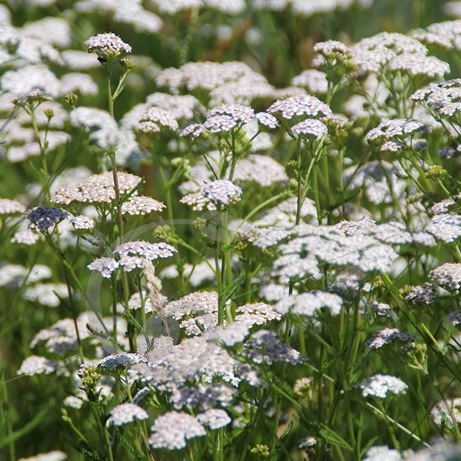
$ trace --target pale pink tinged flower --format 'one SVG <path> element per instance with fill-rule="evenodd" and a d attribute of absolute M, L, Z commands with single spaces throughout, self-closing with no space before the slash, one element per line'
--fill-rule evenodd
<path fill-rule="evenodd" d="M 163 203 L 156 200 L 150 197 L 144 196 L 132 196 L 127 202 L 123 203 L 121 210 L 122 210 L 122 214 L 137 215 L 144 215 L 149 214 L 153 212 L 158 212 L 162 211 L 166 207 Z"/>
<path fill-rule="evenodd" d="M 216 430 L 226 426 L 231 423 L 231 419 L 227 413 L 223 410 L 219 409 L 211 409 L 197 415 L 197 420 L 203 425 L 208 427 L 212 430 Z"/>
<path fill-rule="evenodd" d="M 167 412 L 156 419 L 151 429 L 153 433 L 149 438 L 149 442 L 153 448 L 165 448 L 169 450 L 178 450 L 186 447 L 187 440 L 196 437 L 205 436 L 206 432 L 204 428 L 197 419 L 189 414 L 182 412 Z"/>
<path fill-rule="evenodd" d="M 148 413 L 142 408 L 135 404 L 129 403 L 123 403 L 113 408 L 111 412 L 111 416 L 108 421 L 108 424 L 112 424 L 115 426 L 120 426 L 143 420 L 148 419 Z"/>
<path fill-rule="evenodd" d="M 320 138 L 326 135 L 328 132 L 327 126 L 319 120 L 313 119 L 308 119 L 298 123 L 291 128 L 292 131 L 295 136 L 304 137 L 309 137 Z"/>
<path fill-rule="evenodd" d="M 98 55 L 98 59 L 103 62 L 113 60 L 121 57 L 132 52 L 131 46 L 122 41 L 120 37 L 112 33 L 103 33 L 89 38 L 85 43 L 89 53 L 95 53 Z"/>
<path fill-rule="evenodd" d="M 270 106 L 267 111 L 269 113 L 289 120 L 297 116 L 313 117 L 330 115 L 332 112 L 329 107 L 314 96 L 306 95 L 299 95 L 290 97 L 277 101 Z"/>

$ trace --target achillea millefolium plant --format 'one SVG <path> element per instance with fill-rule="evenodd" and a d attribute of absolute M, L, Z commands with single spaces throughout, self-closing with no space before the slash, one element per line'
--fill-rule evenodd
<path fill-rule="evenodd" d="M 120 1 L 11 0 L 0 5 L 0 460 L 143 461 L 461 460 L 460 292 L 461 288 L 461 65 L 461 2 L 336 0 L 180 0 Z"/>

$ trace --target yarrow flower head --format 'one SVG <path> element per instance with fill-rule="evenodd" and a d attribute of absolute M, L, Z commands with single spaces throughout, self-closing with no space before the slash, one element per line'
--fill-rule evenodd
<path fill-rule="evenodd" d="M 156 419 L 151 429 L 153 433 L 149 439 L 149 442 L 153 448 L 165 448 L 169 450 L 176 450 L 184 448 L 188 439 L 200 436 L 205 436 L 206 432 L 204 428 L 196 418 L 184 412 L 168 412 Z"/>
<path fill-rule="evenodd" d="M 378 398 L 385 399 L 388 393 L 396 394 L 396 395 L 405 393 L 408 387 L 403 381 L 398 378 L 394 376 L 378 374 L 360 383 L 360 387 L 362 391 L 362 395 L 365 397 L 369 396 L 373 396 Z"/>
<path fill-rule="evenodd" d="M 59 188 L 51 194 L 51 201 L 58 204 L 67 205 L 76 202 L 91 204 L 110 203 L 116 198 L 113 176 L 111 172 L 107 172 L 99 174 L 95 174 L 88 177 L 76 184 L 62 187 Z M 135 175 L 122 172 L 118 172 L 118 184 L 120 193 L 132 193 L 138 187 L 142 180 L 141 178 Z"/>
<path fill-rule="evenodd" d="M 154 212 L 160 212 L 165 206 L 163 203 L 151 198 L 147 196 L 132 196 L 127 202 L 123 203 L 121 208 L 122 214 L 137 215 L 143 215 L 148 214 Z"/>
<path fill-rule="evenodd" d="M 116 426 L 120 426 L 134 422 L 138 420 L 144 420 L 148 418 L 147 412 L 136 404 L 128 403 L 125 403 L 118 405 L 112 409 L 110 419 L 108 420 L 108 424 L 112 424 Z"/>
<path fill-rule="evenodd" d="M 422 304 L 430 304 L 436 299 L 437 295 L 433 285 L 430 283 L 425 283 L 422 285 L 412 287 L 410 291 L 405 298 L 405 301 L 415 304 L 421 303 Z"/>
<path fill-rule="evenodd" d="M 327 126 L 319 120 L 313 119 L 308 119 L 298 123 L 292 127 L 292 131 L 295 136 L 302 137 L 307 137 L 320 138 L 326 135 L 328 132 Z"/>
<path fill-rule="evenodd" d="M 41 356 L 32 355 L 26 358 L 22 363 L 17 373 L 19 375 L 24 375 L 31 376 L 39 374 L 51 374 L 57 370 L 57 364 L 53 361 Z"/>
<path fill-rule="evenodd" d="M 298 95 L 274 102 L 268 109 L 267 112 L 276 116 L 289 120 L 297 116 L 305 116 L 309 117 L 324 116 L 332 114 L 331 109 L 324 103 L 314 96 L 306 95 Z"/>
<path fill-rule="evenodd" d="M 119 245 L 113 252 L 119 259 L 108 257 L 99 257 L 86 267 L 91 270 L 98 272 L 105 278 L 110 278 L 112 273 L 119 267 L 125 272 L 130 272 L 136 269 L 143 269 L 145 265 L 145 260 L 152 261 L 161 258 L 171 257 L 177 251 L 174 247 L 164 242 L 154 243 L 143 241 L 131 241 Z"/>
<path fill-rule="evenodd" d="M 162 129 L 167 129 L 173 131 L 178 130 L 178 123 L 174 116 L 168 111 L 157 107 L 151 107 L 140 117 L 139 122 L 139 130 L 144 133 L 156 133 L 162 131 Z"/>
<path fill-rule="evenodd" d="M 19 201 L 4 198 L 0 198 L 0 215 L 9 215 L 20 214 L 24 213 L 25 209 L 24 205 L 22 205 Z"/>
<path fill-rule="evenodd" d="M 242 194 L 242 189 L 228 180 L 215 180 L 204 184 L 198 193 L 188 194 L 180 200 L 181 202 L 191 206 L 193 210 L 200 211 L 206 207 L 209 211 L 225 208 L 235 203 L 239 202 Z"/>
<path fill-rule="evenodd" d="M 291 84 L 294 86 L 306 88 L 310 93 L 321 94 L 326 94 L 328 90 L 328 81 L 325 73 L 315 69 L 307 69 L 300 74 L 295 77 L 291 80 Z"/>
<path fill-rule="evenodd" d="M 382 139 L 388 140 L 414 133 L 423 128 L 425 126 L 420 122 L 415 120 L 407 119 L 406 120 L 400 119 L 394 119 L 392 120 L 382 121 L 377 127 L 372 129 L 365 135 L 365 139 L 371 141 Z"/>
<path fill-rule="evenodd" d="M 250 107 L 238 104 L 223 104 L 212 109 L 208 112 L 206 120 L 203 124 L 192 124 L 188 126 L 181 132 L 181 136 L 191 136 L 195 138 L 207 131 L 213 133 L 218 134 L 223 132 L 226 133 L 235 128 L 240 128 L 241 126 L 250 122 L 254 119 L 255 115 L 254 110 Z"/>
<path fill-rule="evenodd" d="M 49 228 L 53 227 L 68 216 L 68 213 L 62 209 L 50 207 L 39 207 L 35 208 L 27 214 L 27 218 L 30 222 L 30 227 L 35 230 L 42 232 L 48 231 Z"/>
<path fill-rule="evenodd" d="M 89 53 L 96 53 L 98 56 L 98 60 L 102 62 L 113 61 L 122 57 L 132 52 L 131 46 L 122 41 L 120 37 L 112 33 L 105 33 L 101 34 L 98 34 L 89 38 L 85 43 Z"/>
<path fill-rule="evenodd" d="M 461 264 L 457 263 L 446 263 L 436 268 L 430 272 L 430 277 L 437 285 L 453 290 L 459 290 L 461 285 Z"/>
<path fill-rule="evenodd" d="M 379 349 L 386 345 L 397 341 L 406 342 L 410 341 L 414 339 L 410 333 L 406 332 L 402 332 L 396 328 L 386 328 L 373 335 L 367 342 L 367 346 L 371 349 Z"/>
<path fill-rule="evenodd" d="M 439 116 L 444 117 L 456 117 L 461 109 L 461 105 L 460 101 L 461 97 L 461 79 L 455 79 L 446 81 L 430 83 L 429 85 L 418 90 L 409 99 L 423 103 Z"/>
<path fill-rule="evenodd" d="M 210 409 L 203 413 L 197 415 L 197 420 L 202 424 L 208 427 L 212 430 L 216 430 L 225 426 L 231 423 L 231 419 L 225 411 L 220 409 Z"/>

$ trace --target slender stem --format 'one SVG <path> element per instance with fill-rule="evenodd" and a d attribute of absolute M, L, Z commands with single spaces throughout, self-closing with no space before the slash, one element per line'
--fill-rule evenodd
<path fill-rule="evenodd" d="M 4 373 L 2 369 L 0 374 L 2 386 L 1 385 L 2 395 L 3 407 L 1 411 L 4 415 L 6 423 L 6 431 L 7 439 L 9 440 L 8 445 L 9 460 L 14 461 L 16 460 L 14 440 L 11 436 L 13 432 L 11 421 L 9 415 L 9 403 L 10 401 L 8 397 L 7 381 L 4 380 Z"/>
<path fill-rule="evenodd" d="M 298 163 L 299 167 L 298 174 L 299 174 L 298 181 L 298 198 L 296 218 L 296 224 L 299 224 L 302 206 L 305 200 L 306 195 L 309 188 L 309 180 L 312 173 L 314 167 L 317 163 L 322 153 L 322 150 L 324 143 L 325 138 L 323 137 L 319 142 L 312 154 L 311 160 L 310 161 L 304 178 L 302 177 L 301 168 L 301 162 L 300 153 L 298 153 Z M 320 216 L 319 192 L 316 186 L 314 192 L 316 200 L 316 206 L 319 220 L 321 219 Z"/>
<path fill-rule="evenodd" d="M 366 401 L 365 406 L 369 409 L 374 413 L 389 422 L 390 422 L 405 433 L 418 442 L 424 444 L 427 448 L 431 448 L 431 446 L 425 442 L 419 437 L 410 430 L 396 421 L 396 420 L 386 414 L 380 409 Z"/>
<path fill-rule="evenodd" d="M 108 89 L 107 98 L 109 114 L 113 117 L 114 117 L 114 101 L 112 93 L 111 75 L 111 71 L 110 64 L 109 64 L 105 66 L 106 75 L 107 89 Z"/>
<path fill-rule="evenodd" d="M 302 171 L 301 173 L 302 163 L 301 140 L 302 139 L 298 138 L 296 146 L 297 162 L 297 205 L 295 222 L 297 226 L 300 222 L 302 205 Z"/>
<path fill-rule="evenodd" d="M 216 240 L 215 257 L 215 271 L 217 283 L 218 301 L 218 325 L 223 325 L 224 321 L 224 317 L 225 301 L 223 291 L 223 287 L 222 272 L 220 266 L 220 247 L 218 242 Z"/>
<path fill-rule="evenodd" d="M 48 127 L 47 127 L 43 141 L 41 140 L 40 133 L 37 122 L 34 109 L 30 108 L 27 112 L 30 114 L 33 131 L 37 142 L 39 147 L 41 161 L 44 179 L 43 182 L 43 191 L 45 195 L 47 203 L 50 199 L 50 182 L 49 173 L 46 156 L 46 147 L 47 143 L 46 140 L 48 131 Z"/>
<path fill-rule="evenodd" d="M 104 440 L 106 445 L 107 450 L 108 458 L 109 461 L 114 461 L 111 444 L 109 434 L 109 432 L 106 427 L 103 427 L 104 436 Z"/>
<path fill-rule="evenodd" d="M 115 200 L 117 224 L 118 228 L 118 241 L 122 243 L 124 234 L 124 225 L 122 213 L 122 206 L 115 153 L 112 149 L 108 154 L 110 159 L 114 185 Z M 131 353 L 136 351 L 135 337 L 135 328 L 132 321 L 130 319 L 128 304 L 129 298 L 129 288 L 127 274 L 122 270 L 121 275 L 121 279 L 123 295 L 123 303 L 128 324 L 127 333 Z M 108 94 L 107 95 L 109 113 L 114 119 L 114 97 L 112 93 L 111 78 L 111 72 L 110 63 L 105 67 L 106 73 Z M 116 96 L 118 97 L 121 91 L 122 86 L 119 85 Z"/>

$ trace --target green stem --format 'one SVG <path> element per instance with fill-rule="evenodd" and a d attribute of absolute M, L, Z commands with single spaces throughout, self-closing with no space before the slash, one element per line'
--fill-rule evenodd
<path fill-rule="evenodd" d="M 124 225 L 122 213 L 122 207 L 115 154 L 112 149 L 109 153 L 114 185 L 117 224 L 118 228 L 118 241 L 122 243 L 124 234 Z M 129 298 L 129 288 L 127 274 L 122 270 L 121 275 L 121 279 L 123 295 L 123 304 L 128 325 L 127 334 L 131 353 L 136 351 L 135 336 L 135 328 L 132 321 L 130 319 L 128 304 Z M 114 119 L 114 97 L 112 93 L 110 63 L 105 67 L 106 73 L 108 94 L 107 95 L 109 113 Z M 116 91 L 117 98 L 121 91 L 120 83 Z"/>
<path fill-rule="evenodd" d="M 410 430 L 396 421 L 396 420 L 386 414 L 380 409 L 366 401 L 365 406 L 369 409 L 375 414 L 388 422 L 392 423 L 398 428 L 415 440 L 419 443 L 424 445 L 428 448 L 431 448 L 431 446 L 425 442 Z"/>
<path fill-rule="evenodd" d="M 218 301 L 218 325 L 224 325 L 224 317 L 225 301 L 224 297 L 223 288 L 222 272 L 220 266 L 220 248 L 218 242 L 216 242 L 215 255 L 215 271 L 217 283 Z"/>
<path fill-rule="evenodd" d="M 313 153 L 304 178 L 301 179 L 302 182 L 301 191 L 298 190 L 298 201 L 296 219 L 296 224 L 299 224 L 300 220 L 300 214 L 302 206 L 305 200 L 306 195 L 309 188 L 309 180 L 312 173 L 314 167 L 318 161 L 321 155 L 324 142 L 325 138 L 323 137 L 319 142 L 314 152 Z M 316 200 L 316 205 L 318 216 L 319 223 L 321 218 L 320 215 L 319 193 L 318 188 L 314 185 L 315 189 L 314 192 Z M 297 173 L 301 176 L 301 172 Z"/>
<path fill-rule="evenodd" d="M 4 373 L 1 369 L 0 379 L 2 391 L 2 402 L 3 402 L 1 411 L 4 415 L 6 423 L 6 431 L 7 439 L 9 440 L 8 445 L 8 452 L 10 461 L 15 461 L 16 459 L 15 451 L 14 438 L 12 437 L 13 431 L 9 415 L 9 403 L 10 401 L 8 395 L 7 383 L 4 378 Z"/>
<path fill-rule="evenodd" d="M 40 132 L 38 127 L 34 109 L 31 108 L 28 112 L 30 114 L 33 131 L 37 142 L 39 146 L 40 156 L 44 178 L 43 183 L 43 191 L 45 195 L 47 204 L 50 199 L 50 180 L 47 162 L 46 155 L 46 147 L 47 143 L 46 141 L 48 130 L 48 126 L 46 130 L 44 138 L 43 143 L 40 137 Z"/>
<path fill-rule="evenodd" d="M 299 137 L 296 144 L 297 164 L 297 201 L 296 216 L 295 221 L 296 225 L 299 225 L 301 216 L 302 202 L 303 202 L 302 197 L 302 171 L 301 173 L 302 165 L 301 139 Z"/>
<path fill-rule="evenodd" d="M 104 439 L 106 446 L 107 450 L 108 458 L 109 461 L 114 461 L 111 444 L 110 441 L 109 435 L 109 431 L 104 426 L 103 430 L 104 434 Z"/>

